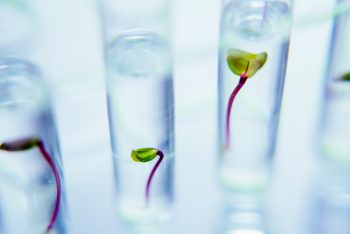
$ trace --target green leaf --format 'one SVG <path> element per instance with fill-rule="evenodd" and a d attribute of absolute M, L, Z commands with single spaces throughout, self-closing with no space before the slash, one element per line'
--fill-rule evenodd
<path fill-rule="evenodd" d="M 28 138 L 26 139 L 22 139 L 9 142 L 5 142 L 0 145 L 0 150 L 11 151 L 11 152 L 16 151 L 21 151 L 30 149 L 35 147 L 40 143 L 40 139 L 36 138 Z"/>
<path fill-rule="evenodd" d="M 157 156 L 159 151 L 157 149 L 151 148 L 140 148 L 138 149 L 132 150 L 131 154 L 131 158 L 136 162 L 148 162 L 152 160 Z"/>
<path fill-rule="evenodd" d="M 239 76 L 245 75 L 246 77 L 251 78 L 259 69 L 263 67 L 267 60 L 267 54 L 268 53 L 264 52 L 257 54 L 255 54 L 236 49 L 229 49 L 227 52 L 227 62 L 230 69 L 233 73 Z"/>
<path fill-rule="evenodd" d="M 349 72 L 345 74 L 340 78 L 340 80 L 345 81 L 350 81 L 350 72 Z"/>

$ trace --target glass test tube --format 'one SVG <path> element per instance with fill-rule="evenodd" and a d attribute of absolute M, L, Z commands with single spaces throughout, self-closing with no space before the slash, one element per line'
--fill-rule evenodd
<path fill-rule="evenodd" d="M 350 175 L 349 171 L 350 161 L 350 125 L 349 121 L 350 115 L 350 66 L 349 62 L 350 56 L 350 13 L 348 9 L 333 18 L 332 34 L 329 51 L 327 65 L 327 69 L 324 82 L 324 90 L 321 109 L 319 131 L 317 135 L 318 139 L 318 147 L 321 158 L 322 172 L 318 178 L 322 179 L 318 186 L 314 207 L 314 219 L 312 232 L 333 233 L 345 233 L 349 232 L 350 228 L 347 221 L 349 219 L 350 205 L 349 198 L 350 190 L 349 181 Z M 337 0 L 335 7 L 342 9 L 342 4 L 350 4 L 349 0 Z"/>
<path fill-rule="evenodd" d="M 63 217 L 63 199 L 62 168 L 56 131 L 50 109 L 48 97 L 37 68 L 27 62 L 13 58 L 1 58 L 0 63 L 0 177 L 0 233 L 26 233 L 30 234 L 47 233 L 65 233 L 65 229 Z"/>
<path fill-rule="evenodd" d="M 325 159 L 345 165 L 347 168 L 350 164 L 350 125 L 349 121 L 350 115 L 350 62 L 350 25 L 349 12 L 345 12 L 334 19 L 332 37 L 328 59 L 328 70 L 325 79 L 324 93 L 320 125 L 319 142 L 321 153 Z M 345 3 L 350 1 L 340 0 L 336 2 L 339 4 Z"/>
<path fill-rule="evenodd" d="M 168 1 L 151 0 L 141 1 L 135 1 L 119 0 L 114 3 L 102 4 L 104 12 L 106 67 L 106 76 L 110 130 L 115 172 L 119 211 L 123 219 L 132 222 L 164 221 L 169 219 L 173 195 L 174 137 L 174 108 L 171 53 L 169 42 L 169 26 Z M 144 159 L 143 156 L 151 156 Z"/>
<path fill-rule="evenodd" d="M 235 191 L 252 191 L 265 189 L 268 184 L 276 141 L 276 134 L 287 63 L 289 40 L 290 4 L 282 0 L 254 0 L 250 1 L 240 0 L 226 1 L 222 10 L 219 55 L 219 125 L 220 179 L 226 188 Z"/>

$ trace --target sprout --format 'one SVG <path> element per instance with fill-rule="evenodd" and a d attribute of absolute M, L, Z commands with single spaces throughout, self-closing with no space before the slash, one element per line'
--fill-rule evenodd
<path fill-rule="evenodd" d="M 49 154 L 46 150 L 44 146 L 42 141 L 38 138 L 32 137 L 34 138 L 28 138 L 7 142 L 0 144 L 0 150 L 11 152 L 23 151 L 32 149 L 36 147 L 38 147 L 38 148 L 46 162 L 47 162 L 51 169 L 55 178 L 56 184 L 56 200 L 54 209 L 49 223 L 46 229 L 46 233 L 49 233 L 50 231 L 53 227 L 57 219 L 58 215 L 61 197 L 61 183 L 59 175 L 59 172 L 54 162 Z"/>
<path fill-rule="evenodd" d="M 350 81 L 350 72 L 347 73 L 342 76 L 341 76 L 340 80 L 343 81 Z"/>
<path fill-rule="evenodd" d="M 251 78 L 259 69 L 263 67 L 266 62 L 267 58 L 267 54 L 268 53 L 264 52 L 258 54 L 254 54 L 246 52 L 241 50 L 235 49 L 229 49 L 227 52 L 227 62 L 229 67 L 233 73 L 239 76 L 246 76 L 247 78 Z"/>
<path fill-rule="evenodd" d="M 233 102 L 236 96 L 240 90 L 244 85 L 248 78 L 250 78 L 256 74 L 256 72 L 262 68 L 266 62 L 268 57 L 266 51 L 258 54 L 249 53 L 241 50 L 235 49 L 229 49 L 227 52 L 227 62 L 229 67 L 232 72 L 240 77 L 239 82 L 233 91 L 229 99 L 226 115 L 226 141 L 224 149 L 228 149 L 230 144 L 230 118 Z"/>
<path fill-rule="evenodd" d="M 131 158 L 136 162 L 148 162 L 154 159 L 158 154 L 158 150 L 153 148 L 142 148 L 134 150 L 133 150 L 131 154 Z"/>
<path fill-rule="evenodd" d="M 26 139 L 23 139 L 10 142 L 6 142 L 1 144 L 0 147 L 1 150 L 12 152 L 27 150 L 28 150 L 37 146 L 40 142 L 41 141 L 37 138 L 30 138 Z"/>
<path fill-rule="evenodd" d="M 149 196 L 150 186 L 155 173 L 160 164 L 164 157 L 164 156 L 163 152 L 157 149 L 153 148 L 140 148 L 138 149 L 132 150 L 131 155 L 132 160 L 136 162 L 140 162 L 145 163 L 151 161 L 156 157 L 159 156 L 158 160 L 154 166 L 148 178 L 145 191 L 145 198 L 147 205 L 149 201 Z"/>

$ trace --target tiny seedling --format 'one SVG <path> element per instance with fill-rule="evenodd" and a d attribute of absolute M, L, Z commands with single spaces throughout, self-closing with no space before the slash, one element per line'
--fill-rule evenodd
<path fill-rule="evenodd" d="M 133 150 L 132 150 L 131 154 L 131 158 L 136 162 L 140 162 L 144 163 L 152 161 L 152 160 L 158 156 L 160 157 L 154 166 L 148 178 L 145 191 L 145 198 L 147 205 L 149 202 L 149 195 L 151 183 L 155 173 L 157 169 L 162 161 L 164 157 L 164 155 L 162 151 L 154 148 L 141 148 Z"/>
<path fill-rule="evenodd" d="M 228 149 L 230 145 L 230 118 L 232 106 L 236 96 L 241 89 L 244 85 L 246 83 L 247 79 L 253 77 L 258 70 L 263 67 L 266 62 L 267 58 L 267 53 L 263 52 L 258 54 L 255 54 L 236 49 L 229 49 L 227 52 L 227 62 L 230 69 L 234 74 L 240 76 L 240 79 L 237 85 L 233 91 L 229 99 L 227 108 L 226 117 L 226 140 L 224 149 Z"/>
<path fill-rule="evenodd" d="M 347 73 L 346 73 L 342 76 L 340 78 L 341 81 L 350 81 L 350 72 L 349 72 Z"/>
<path fill-rule="evenodd" d="M 38 138 L 25 138 L 27 139 L 23 139 L 9 142 L 5 142 L 1 144 L 0 145 L 0 150 L 11 152 L 23 151 L 32 149 L 36 147 L 38 147 L 39 150 L 43 157 L 50 167 L 55 178 L 56 186 L 56 200 L 53 212 L 50 220 L 48 225 L 46 229 L 46 233 L 49 233 L 53 227 L 57 219 L 60 205 L 61 195 L 61 183 L 60 179 L 59 172 L 52 158 L 45 148 L 43 142 Z"/>

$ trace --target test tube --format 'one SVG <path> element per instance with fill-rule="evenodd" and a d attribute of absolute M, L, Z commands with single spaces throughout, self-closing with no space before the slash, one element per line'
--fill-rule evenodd
<path fill-rule="evenodd" d="M 0 168 L 0 215 L 1 219 L 0 228 L 0 233 L 27 233 L 31 234 L 44 233 L 66 233 L 63 216 L 64 210 L 64 191 L 62 179 L 62 166 L 57 135 L 53 117 L 50 107 L 48 93 L 43 83 L 39 70 L 33 65 L 19 58 L 0 58 Z"/>
<path fill-rule="evenodd" d="M 319 155 L 319 168 L 315 183 L 316 189 L 313 194 L 312 211 L 312 218 L 310 227 L 312 233 L 345 233 L 349 232 L 350 228 L 346 220 L 349 220 L 349 211 L 350 204 L 349 200 L 350 190 L 349 181 L 350 175 L 349 171 L 350 161 L 350 125 L 349 121 L 350 115 L 350 66 L 349 62 L 350 56 L 350 32 L 349 7 L 350 1 L 346 0 L 336 0 L 334 8 L 331 16 L 332 24 L 332 31 L 325 72 L 321 102 L 321 110 L 319 114 L 319 128 L 316 135 L 317 144 L 317 148 Z"/>
<path fill-rule="evenodd" d="M 219 77 L 218 103 L 219 120 L 218 124 L 219 132 L 218 150 L 220 155 L 219 176 L 224 187 L 231 191 L 244 192 L 262 191 L 266 189 L 270 181 L 277 129 L 286 70 L 289 45 L 289 29 L 291 5 L 288 1 L 278 0 L 233 0 L 224 1 L 221 16 L 221 22 L 218 77 Z"/>
<path fill-rule="evenodd" d="M 350 109 L 349 105 L 350 97 L 350 66 L 349 62 L 350 56 L 350 28 L 349 11 L 342 11 L 344 12 L 334 18 L 331 42 L 328 59 L 328 68 L 325 78 L 324 89 L 324 93 L 322 101 L 322 111 L 320 117 L 320 131 L 318 135 L 320 153 L 325 161 L 340 165 L 347 171 L 350 164 L 350 125 L 349 121 L 350 115 Z M 350 1 L 344 0 L 340 0 L 336 2 L 339 4 L 350 3 Z"/>
<path fill-rule="evenodd" d="M 171 49 L 169 35 L 169 1 L 159 0 L 133 1 L 125 0 L 112 1 L 102 1 L 105 48 L 106 78 L 111 141 L 114 163 L 119 213 L 124 220 L 137 223 L 167 221 L 171 216 L 171 207 L 173 199 L 174 157 L 174 112 L 172 62 Z"/>

